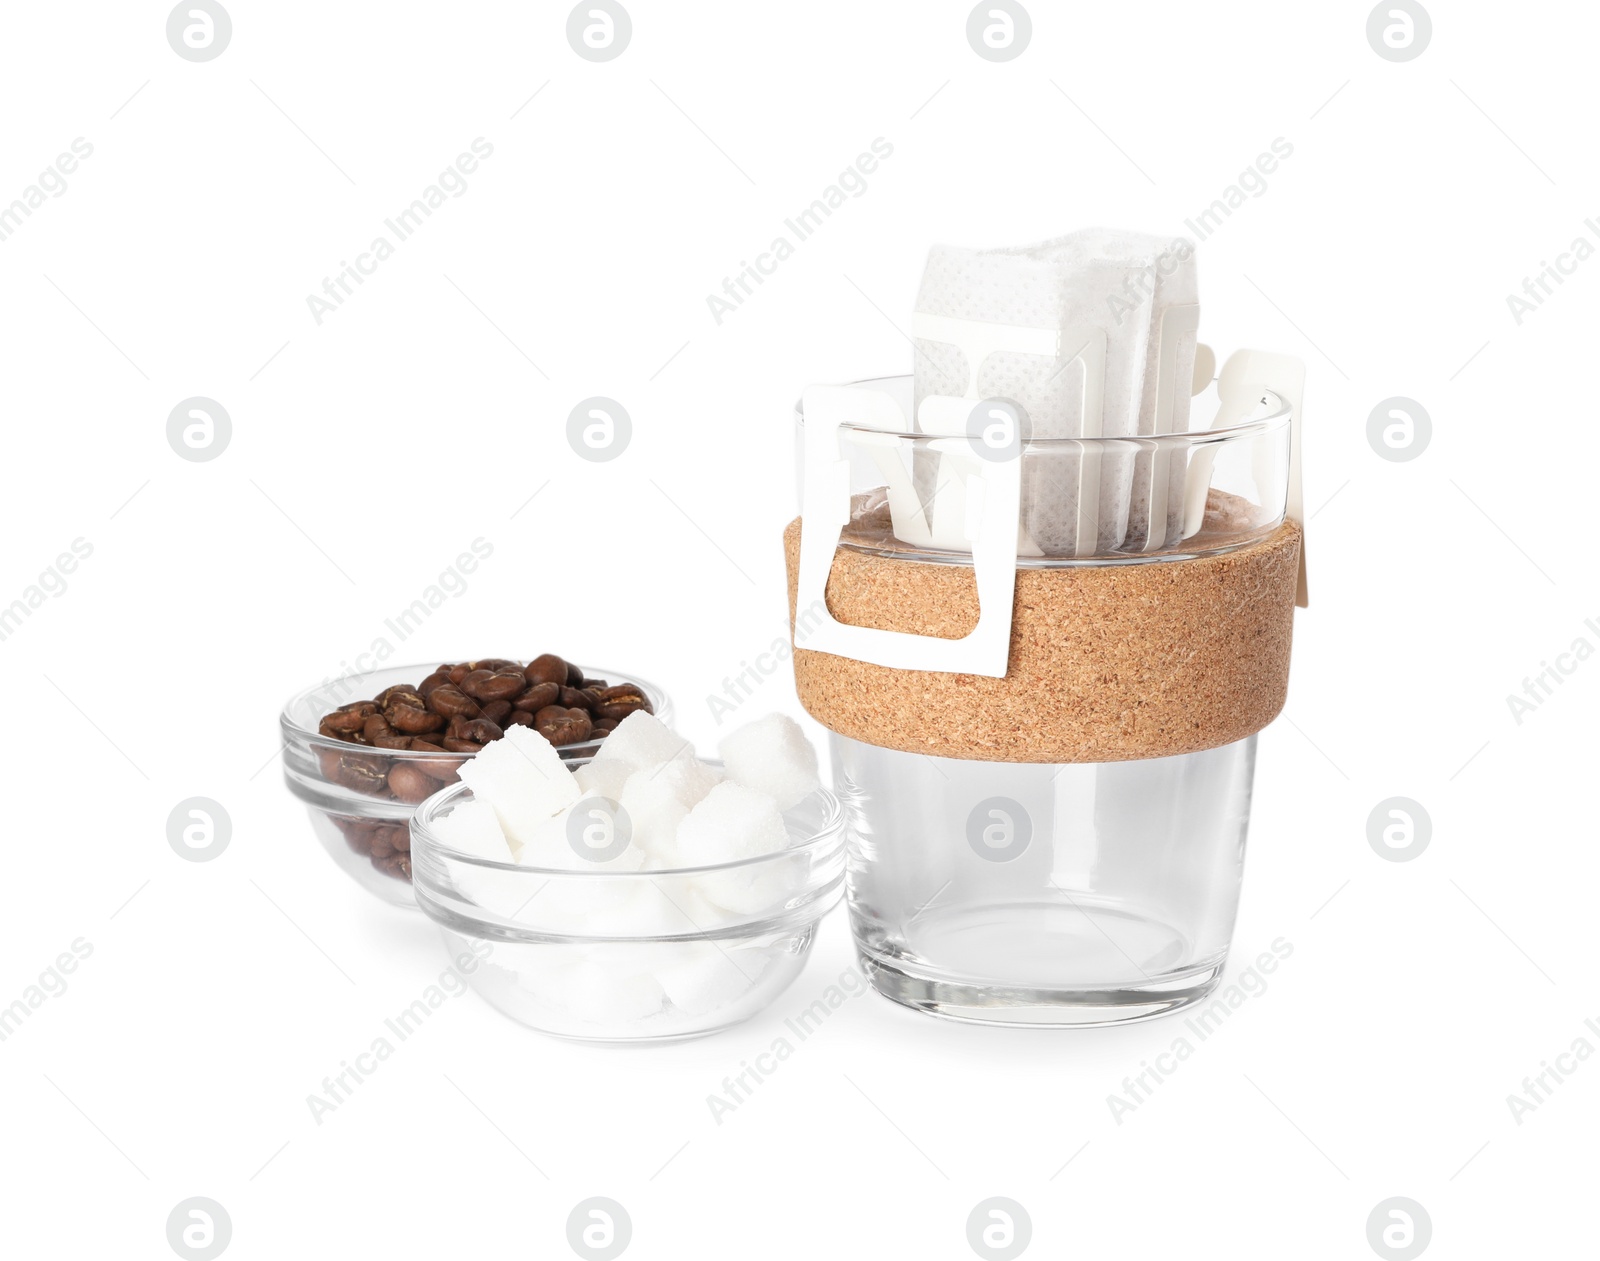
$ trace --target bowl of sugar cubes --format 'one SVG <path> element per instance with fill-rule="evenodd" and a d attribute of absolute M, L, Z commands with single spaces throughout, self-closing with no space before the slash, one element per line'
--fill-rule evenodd
<path fill-rule="evenodd" d="M 709 1034 L 756 1015 L 803 970 L 819 921 L 841 897 L 845 860 L 843 816 L 838 800 L 819 782 L 816 753 L 794 720 L 771 713 L 721 740 L 718 761 L 700 759 L 690 744 L 652 714 L 637 711 L 623 720 L 591 759 L 567 761 L 538 734 L 516 726 L 461 768 L 461 780 L 421 803 L 410 821 L 414 887 L 417 904 L 437 924 L 449 957 L 476 956 L 468 981 L 495 1008 L 523 1025 L 563 1038 L 607 1042 L 672 1040 Z"/>

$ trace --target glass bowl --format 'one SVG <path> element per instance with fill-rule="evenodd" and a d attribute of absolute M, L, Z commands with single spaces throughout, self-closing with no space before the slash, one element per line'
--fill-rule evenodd
<path fill-rule="evenodd" d="M 812 946 L 817 923 L 840 899 L 845 861 L 842 810 L 830 791 L 819 789 L 783 815 L 790 847 L 768 854 L 714 866 L 623 872 L 541 868 L 485 859 L 450 848 L 433 829 L 436 820 L 472 798 L 471 788 L 458 783 L 419 805 L 410 824 L 416 902 L 439 926 L 448 957 L 478 960 L 465 978 L 492 1006 L 523 1025 L 563 1038 L 607 1042 L 666 1041 L 709 1034 L 749 1018 L 771 1003 L 800 973 Z"/>
<path fill-rule="evenodd" d="M 412 908 L 409 820 L 416 803 L 397 800 L 387 786 L 389 772 L 399 764 L 420 770 L 440 786 L 458 781 L 460 765 L 475 754 L 376 749 L 317 734 L 321 717 L 343 705 L 372 698 L 392 686 L 417 684 L 437 668 L 437 663 L 385 667 L 325 682 L 298 693 L 285 704 L 280 717 L 285 783 L 291 793 L 306 804 L 314 834 L 336 864 L 366 889 L 392 905 Z M 671 725 L 672 702 L 660 688 L 631 672 L 580 665 L 586 677 L 635 685 L 646 694 L 657 717 Z M 577 763 L 593 755 L 603 741 L 595 739 L 558 748 L 563 759 Z"/>

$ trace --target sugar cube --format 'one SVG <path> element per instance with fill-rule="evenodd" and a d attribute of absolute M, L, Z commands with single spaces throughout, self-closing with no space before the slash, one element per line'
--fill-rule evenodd
<path fill-rule="evenodd" d="M 514 858 L 511 849 L 493 808 L 485 801 L 469 800 L 457 804 L 448 814 L 437 817 L 432 828 L 444 843 L 457 851 L 493 861 L 508 862 Z"/>
<path fill-rule="evenodd" d="M 779 811 L 789 810 L 820 787 L 816 753 L 797 722 L 783 714 L 772 713 L 739 728 L 720 741 L 719 751 L 730 779 L 751 790 L 769 796 Z"/>
<path fill-rule="evenodd" d="M 471 786 L 477 798 L 487 801 L 494 809 L 509 842 L 518 847 L 528 842 L 540 825 L 578 798 L 580 791 L 570 770 L 550 743 L 530 728 L 514 725 L 507 729 L 504 736 L 461 764 L 460 778 Z"/>
<path fill-rule="evenodd" d="M 702 866 L 730 862 L 780 850 L 787 846 L 789 837 L 781 815 L 770 797 L 730 780 L 716 786 L 692 809 L 678 826 L 675 839 L 675 855 L 681 866 Z"/>
<path fill-rule="evenodd" d="M 639 710 L 625 717 L 603 742 L 590 765 L 601 766 L 621 762 L 633 771 L 667 762 L 686 754 L 693 756 L 689 744 L 653 715 Z"/>

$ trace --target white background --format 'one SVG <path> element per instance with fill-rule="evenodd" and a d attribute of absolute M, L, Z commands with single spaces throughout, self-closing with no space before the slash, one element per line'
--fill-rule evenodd
<path fill-rule="evenodd" d="M 1032 4 L 1032 46 L 1005 65 L 979 59 L 965 40 L 966 3 L 633 4 L 633 43 L 610 64 L 582 61 L 565 41 L 566 5 L 233 3 L 232 45 L 205 65 L 171 51 L 164 4 L 9 5 L 0 46 L 0 204 L 10 203 L 80 135 L 94 152 L 0 247 L 0 393 L 8 442 L 0 605 L 18 597 L 79 536 L 94 554 L 2 644 L 10 796 L 0 1003 L 10 1002 L 80 936 L 94 953 L 0 1048 L 7 1253 L 162 1258 L 170 1208 L 196 1194 L 226 1206 L 236 1256 L 566 1256 L 566 1214 L 590 1194 L 627 1206 L 636 1257 L 969 1256 L 964 1221 L 980 1198 L 1008 1195 L 1032 1215 L 1035 1256 L 1363 1257 L 1372 1206 L 1400 1194 L 1426 1206 L 1438 1257 L 1549 1255 L 1587 1248 L 1600 1065 L 1591 1059 L 1519 1127 L 1505 1099 L 1600 1017 L 1594 974 L 1594 708 L 1600 663 L 1586 662 L 1519 725 L 1505 699 L 1581 636 L 1600 646 L 1589 502 L 1597 453 L 1592 370 L 1600 262 L 1589 261 L 1519 326 L 1505 299 L 1600 216 L 1592 127 L 1595 15 L 1574 5 L 1435 4 L 1432 45 L 1404 65 L 1375 55 L 1364 4 Z M 852 962 L 843 913 L 829 919 L 807 971 L 766 1015 L 719 1037 L 639 1051 L 564 1045 L 510 1024 L 472 995 L 454 1001 L 319 1127 L 305 1100 L 445 965 L 422 918 L 380 905 L 332 867 L 280 782 L 275 717 L 287 694 L 339 672 L 477 536 L 494 554 L 394 661 L 554 651 L 635 670 L 673 692 L 683 728 L 709 752 L 719 732 L 704 699 L 785 630 L 780 530 L 794 511 L 789 406 L 805 383 L 909 370 L 908 315 L 928 244 L 1015 244 L 1098 223 L 1177 233 L 1281 135 L 1294 154 L 1200 249 L 1204 341 L 1306 358 L 1312 607 L 1299 615 L 1289 709 L 1264 736 L 1234 970 L 1282 936 L 1294 949 L 1269 985 L 1120 1126 L 1105 1099 L 1183 1031 L 1179 1019 L 1060 1034 L 957 1027 L 857 997 L 719 1127 L 705 1098 Z M 719 327 L 705 300 L 880 135 L 895 151 L 854 198 Z M 320 327 L 305 300 L 480 135 L 494 156 Z M 614 463 L 583 463 L 565 442 L 567 412 L 591 394 L 623 402 L 635 437 Z M 193 794 L 224 803 L 234 836 L 215 862 L 185 863 L 166 844 L 167 812 Z M 212 463 L 183 462 L 165 442 L 167 412 L 197 394 L 229 410 L 233 441 Z M 1425 805 L 1434 839 L 1414 862 L 1383 862 L 1366 842 L 1368 812 L 1394 794 Z M 1373 405 L 1400 394 L 1428 409 L 1433 441 L 1413 462 L 1380 460 L 1365 438 Z M 742 712 L 799 708 L 780 674 Z"/>

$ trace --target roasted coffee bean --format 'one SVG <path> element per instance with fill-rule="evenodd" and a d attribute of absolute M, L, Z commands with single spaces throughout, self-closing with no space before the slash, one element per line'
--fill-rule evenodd
<path fill-rule="evenodd" d="M 564 687 L 568 681 L 570 670 L 565 660 L 553 654 L 544 654 L 534 659 L 524 670 L 525 677 L 529 684 L 552 683 Z"/>
<path fill-rule="evenodd" d="M 385 690 L 375 702 L 384 713 L 397 705 L 405 705 L 421 708 L 425 707 L 425 701 L 418 689 L 408 686 L 397 686 Z"/>
<path fill-rule="evenodd" d="M 549 706 L 534 716 L 535 729 L 552 744 L 558 746 L 581 742 L 589 738 L 592 730 L 592 722 L 587 712 L 581 709 Z"/>
<path fill-rule="evenodd" d="M 620 720 L 641 709 L 648 711 L 652 708 L 641 690 L 630 683 L 602 689 L 598 694 L 592 711 L 596 717 Z"/>
<path fill-rule="evenodd" d="M 610 735 L 614 728 L 605 728 L 597 727 L 592 730 L 589 738 L 592 740 L 598 740 L 603 739 Z"/>
<path fill-rule="evenodd" d="M 368 743 L 375 742 L 378 738 L 398 734 L 381 713 L 376 713 L 366 719 L 362 729 L 362 735 Z"/>
<path fill-rule="evenodd" d="M 520 671 L 489 672 L 480 669 L 468 675 L 461 685 L 462 690 L 479 702 L 488 702 L 520 696 L 529 685 Z"/>
<path fill-rule="evenodd" d="M 399 750 L 410 749 L 412 742 L 412 736 L 395 733 L 394 735 L 376 737 L 373 742 L 375 747 L 393 750 Z"/>
<path fill-rule="evenodd" d="M 506 724 L 533 727 L 533 715 L 526 710 L 514 710 L 506 717 Z"/>
<path fill-rule="evenodd" d="M 446 736 L 443 742 L 445 749 L 450 752 L 472 754 L 479 752 L 484 746 L 474 741 Z"/>
<path fill-rule="evenodd" d="M 542 682 L 531 685 L 528 690 L 514 701 L 514 709 L 533 713 L 559 701 L 562 690 L 561 686 L 551 682 Z"/>
<path fill-rule="evenodd" d="M 590 678 L 584 678 L 582 685 L 585 689 L 601 690 L 609 686 L 608 682 L 604 679 Z"/>
<path fill-rule="evenodd" d="M 371 702 L 363 702 L 357 706 L 340 709 L 322 718 L 321 728 L 327 728 L 330 733 L 350 733 L 360 730 L 368 714 L 375 711 L 375 706 L 371 709 L 365 708 Z"/>
<path fill-rule="evenodd" d="M 330 780 L 336 780 L 344 754 L 341 750 L 326 748 L 317 748 L 316 753 L 320 770 L 324 778 Z"/>
<path fill-rule="evenodd" d="M 416 690 L 424 700 L 433 689 L 449 681 L 448 670 L 441 669 L 429 675 L 418 686 Z"/>
<path fill-rule="evenodd" d="M 475 668 L 464 677 L 459 686 L 464 693 L 476 700 L 486 699 L 478 694 L 478 689 L 480 685 L 493 677 L 492 672 L 479 668 Z"/>
<path fill-rule="evenodd" d="M 594 726 L 597 731 L 607 731 L 614 730 L 619 724 L 620 720 L 611 718 L 596 718 L 594 721 Z"/>
<path fill-rule="evenodd" d="M 485 744 L 504 736 L 504 729 L 494 722 L 481 717 L 467 722 L 457 737 L 481 744 Z"/>
<path fill-rule="evenodd" d="M 583 682 L 583 670 L 578 666 L 569 662 L 568 667 L 568 676 L 565 681 L 568 686 L 575 687 L 580 687 Z"/>
<path fill-rule="evenodd" d="M 370 855 L 372 838 L 377 825 L 363 821 L 334 819 L 342 830 L 347 844 L 353 852 L 364 855 Z"/>
<path fill-rule="evenodd" d="M 480 668 L 488 669 L 497 673 L 509 671 L 521 674 L 522 667 L 515 662 L 505 658 L 487 658 L 475 663 Z"/>
<path fill-rule="evenodd" d="M 568 708 L 581 708 L 587 710 L 591 708 L 595 701 L 595 695 L 581 688 L 566 686 L 561 689 L 558 704 Z"/>
<path fill-rule="evenodd" d="M 501 699 L 488 702 L 481 707 L 480 717 L 494 723 L 503 725 L 513 711 L 513 706 L 510 700 Z"/>
<path fill-rule="evenodd" d="M 427 701 L 428 707 L 436 713 L 449 718 L 459 716 L 476 717 L 480 711 L 478 704 L 460 688 L 452 684 L 447 684 L 433 690 Z"/>
<path fill-rule="evenodd" d="M 346 756 L 340 760 L 335 780 L 342 785 L 360 792 L 371 794 L 381 793 L 385 785 L 388 759 L 360 758 Z"/>
<path fill-rule="evenodd" d="M 375 855 L 372 860 L 374 867 L 390 876 L 410 882 L 412 878 L 412 868 L 409 854 L 401 853 L 394 853 L 380 860 Z"/>
<path fill-rule="evenodd" d="M 471 671 L 472 667 L 468 664 L 453 664 L 447 672 L 449 682 L 458 686 Z"/>
<path fill-rule="evenodd" d="M 395 703 L 413 704 L 421 708 L 423 701 L 417 690 L 409 685 L 396 685 L 386 689 L 375 698 L 373 703 L 381 709 L 386 710 Z"/>
<path fill-rule="evenodd" d="M 445 725 L 446 719 L 440 713 L 424 708 L 404 704 L 391 707 L 386 714 L 391 726 L 397 731 L 406 734 L 422 734 L 436 731 Z"/>
<path fill-rule="evenodd" d="M 409 762 L 397 762 L 388 772 L 387 785 L 397 799 L 408 804 L 417 804 L 429 797 L 438 787 L 436 781 Z"/>

